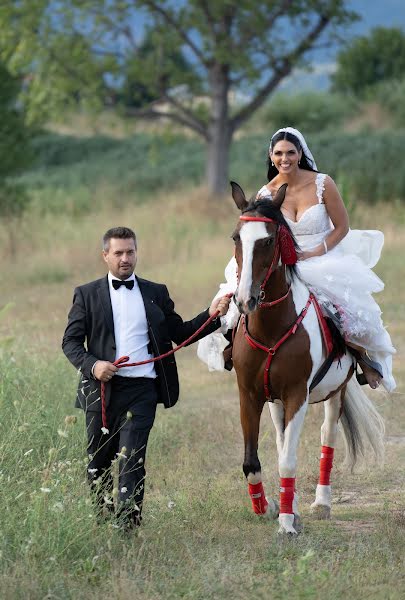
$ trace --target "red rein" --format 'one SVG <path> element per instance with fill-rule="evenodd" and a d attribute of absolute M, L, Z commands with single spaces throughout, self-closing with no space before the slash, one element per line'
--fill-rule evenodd
<path fill-rule="evenodd" d="M 119 358 L 113 363 L 118 369 L 135 366 L 139 366 L 161 360 L 173 354 L 188 344 L 204 330 L 212 321 L 218 317 L 220 311 L 217 311 L 203 323 L 198 330 L 193 333 L 189 338 L 171 350 L 164 354 L 147 360 L 134 363 L 128 363 L 129 357 L 125 356 Z M 105 397 L 105 383 L 101 381 L 101 398 L 102 420 L 102 424 L 103 428 L 107 429 L 107 421 Z"/>

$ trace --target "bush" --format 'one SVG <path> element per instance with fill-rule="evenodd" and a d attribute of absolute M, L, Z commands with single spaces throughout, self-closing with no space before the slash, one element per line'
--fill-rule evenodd
<path fill-rule="evenodd" d="M 372 89 L 368 91 L 367 95 L 369 99 L 378 103 L 391 115 L 395 124 L 399 127 L 405 127 L 405 105 L 404 101 L 405 95 L 405 79 L 395 79 L 381 82 Z"/>
<path fill-rule="evenodd" d="M 356 102 L 352 99 L 329 93 L 307 92 L 296 95 L 277 94 L 269 104 L 264 112 L 264 118 L 266 125 L 266 131 L 274 130 L 284 126 L 293 126 L 300 130 L 307 132 L 318 132 L 328 129 L 335 128 L 340 125 L 345 118 L 352 115 L 357 109 Z"/>

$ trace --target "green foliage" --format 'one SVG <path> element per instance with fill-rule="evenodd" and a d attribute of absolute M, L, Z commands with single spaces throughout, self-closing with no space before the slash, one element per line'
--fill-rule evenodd
<path fill-rule="evenodd" d="M 292 95 L 284 93 L 277 94 L 268 104 L 262 114 L 262 122 L 268 130 L 276 130 L 279 126 L 288 125 L 306 132 L 317 132 L 338 127 L 344 119 L 354 114 L 358 109 L 354 100 L 337 94 L 313 92 L 309 91 Z"/>
<path fill-rule="evenodd" d="M 158 136 L 145 133 L 121 140 L 101 136 L 92 138 L 77 138 L 52 134 L 37 139 L 35 145 L 38 161 L 36 167 L 20 178 L 24 185 L 29 186 L 33 196 L 33 208 L 41 212 L 63 212 L 76 216 L 97 210 L 101 201 L 97 193 L 100 185 L 106 185 L 110 192 L 108 196 L 110 205 L 120 206 L 120 198 L 129 196 L 141 201 L 152 201 L 154 194 L 161 191 L 163 181 L 165 190 L 169 191 L 203 182 L 204 166 L 204 147 L 199 141 L 179 136 Z M 317 161 L 319 169 L 330 174 L 341 186 L 346 203 L 362 199 L 368 202 L 405 200 L 405 176 L 398 168 L 398 156 L 402 155 L 405 144 L 405 134 L 400 131 L 349 133 L 327 130 L 320 134 L 309 133 L 303 130 Z M 262 135 L 250 135 L 237 140 L 232 146 L 230 176 L 253 193 L 265 182 L 267 170 L 267 153 L 269 140 Z"/>
<path fill-rule="evenodd" d="M 333 86 L 335 90 L 344 93 L 352 93 L 358 96 L 362 96 L 374 85 L 386 80 L 402 78 L 405 71 L 405 32 L 398 28 L 387 28 L 379 27 L 372 30 L 371 35 L 358 37 L 345 49 L 338 54 L 337 63 L 337 70 L 333 77 Z"/>
<path fill-rule="evenodd" d="M 405 96 L 405 78 L 400 79 L 393 79 L 381 82 L 373 87 L 369 92 L 367 96 L 372 102 L 377 102 L 392 116 L 394 124 L 401 128 L 405 128 L 405 104 L 404 100 Z"/>
<path fill-rule="evenodd" d="M 0 195 L 0 216 L 7 219 L 17 217 L 23 213 L 29 201 L 29 197 L 23 186 L 14 182 L 10 178 L 18 174 L 32 162 L 32 153 L 29 143 L 32 133 L 25 125 L 24 113 L 17 106 L 17 97 L 20 87 L 20 83 L 17 78 L 12 77 L 4 65 L 0 64 Z"/>

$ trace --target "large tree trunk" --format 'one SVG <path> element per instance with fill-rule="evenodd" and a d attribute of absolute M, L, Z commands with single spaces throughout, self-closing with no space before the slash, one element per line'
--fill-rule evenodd
<path fill-rule="evenodd" d="M 222 196 L 228 188 L 229 183 L 228 178 L 229 156 L 230 147 L 232 139 L 232 133 L 229 120 L 229 108 L 228 95 L 229 87 L 228 68 L 219 65 L 215 65 L 210 73 L 210 83 L 212 90 L 212 101 L 210 122 L 208 132 L 207 154 L 206 161 L 206 177 L 207 183 L 210 193 L 214 196 Z"/>

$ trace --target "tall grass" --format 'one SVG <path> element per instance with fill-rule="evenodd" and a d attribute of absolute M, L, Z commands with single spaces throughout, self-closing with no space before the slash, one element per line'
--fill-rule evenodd
<path fill-rule="evenodd" d="M 77 217 L 92 212 L 100 203 L 99 188 L 108 189 L 109 203 L 119 209 L 122 205 L 122 197 L 135 196 L 139 202 L 152 200 L 155 195 L 199 184 L 203 181 L 205 148 L 198 140 L 172 134 L 164 136 L 143 133 L 123 140 L 102 136 L 93 138 L 77 138 L 52 134 L 36 140 L 37 166 L 21 178 L 33 195 L 33 209 L 42 214 L 64 212 Z M 321 171 L 329 173 L 338 182 L 348 203 L 362 200 L 368 203 L 401 201 L 405 199 L 405 172 L 399 168 L 398 158 L 405 149 L 405 134 L 401 131 L 388 131 L 355 133 L 333 132 L 329 131 L 320 134 L 310 133 L 307 139 Z M 266 166 L 270 129 L 262 135 L 249 135 L 236 140 L 232 146 L 229 176 L 254 192 L 266 181 Z"/>

